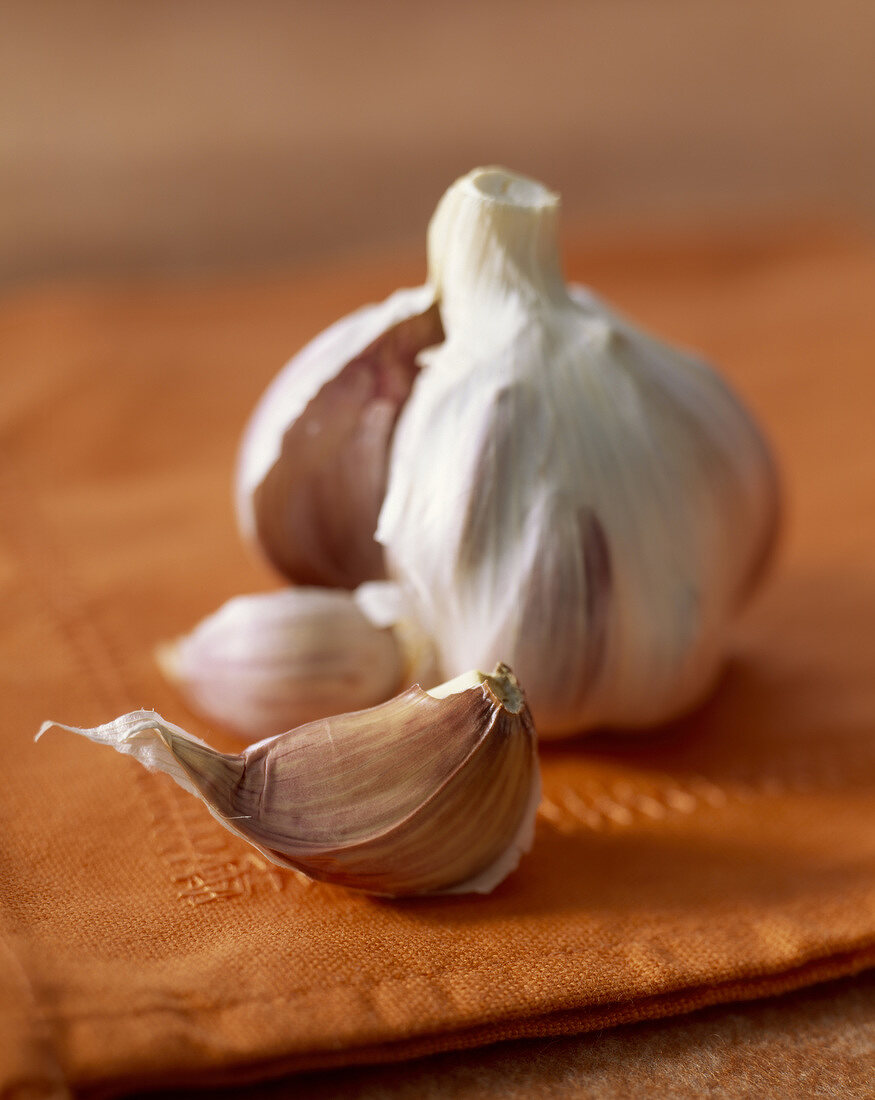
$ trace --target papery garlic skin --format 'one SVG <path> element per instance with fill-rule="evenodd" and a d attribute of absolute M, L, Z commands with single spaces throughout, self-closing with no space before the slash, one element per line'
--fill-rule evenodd
<path fill-rule="evenodd" d="M 261 518 L 256 536 L 286 576 L 351 587 L 386 577 L 398 593 L 398 635 L 433 655 L 437 679 L 506 660 L 523 679 L 541 737 L 562 737 L 600 726 L 637 727 L 667 721 L 693 706 L 711 689 L 724 661 L 730 619 L 772 558 L 779 510 L 778 478 L 769 447 L 749 413 L 723 380 L 702 361 L 639 330 L 586 289 L 564 284 L 557 241 L 558 197 L 538 183 L 499 168 L 482 168 L 459 179 L 443 196 L 428 229 L 428 286 L 393 297 L 367 314 L 369 349 L 394 346 L 400 314 L 409 309 L 402 385 L 363 449 L 358 432 L 327 433 L 328 462 L 299 463 L 297 440 L 306 435 L 316 456 L 325 424 L 317 409 L 340 409 L 340 423 L 367 424 L 368 387 L 347 407 L 336 392 L 363 349 L 355 313 L 315 340 L 276 386 L 304 387 L 302 362 L 315 362 L 306 402 L 269 395 L 272 443 L 261 438 L 265 411 L 249 429 L 242 470 L 249 452 L 274 455 L 269 478 L 243 477 L 241 513 L 251 506 Z M 373 467 L 364 509 L 350 508 L 349 458 Z M 334 547 L 340 537 L 316 538 L 328 517 L 344 531 L 349 558 L 339 563 Z M 318 521 L 299 521 L 301 498 Z M 382 362 L 382 353 L 367 353 L 364 361 Z M 285 483 L 295 484 L 286 506 Z"/>
<path fill-rule="evenodd" d="M 584 290 L 568 291 L 559 276 L 556 195 L 500 169 L 481 169 L 456 182 L 440 202 L 429 231 L 429 273 L 438 295 L 446 341 L 420 354 L 421 369 L 398 421 L 377 538 L 386 548 L 390 573 L 400 581 L 410 600 L 410 612 L 435 642 L 443 675 L 500 658 L 513 664 L 523 679 L 541 737 L 566 735 L 597 726 L 636 726 L 664 721 L 688 709 L 710 689 L 722 663 L 727 622 L 772 549 L 778 486 L 769 449 L 750 416 L 720 378 L 703 363 L 640 332 Z"/>
<path fill-rule="evenodd" d="M 237 756 L 219 753 L 152 711 L 136 711 L 92 730 L 61 726 L 135 757 L 150 770 L 163 771 L 205 803 L 211 814 L 232 832 L 248 841 L 274 863 L 344 887 L 389 896 L 490 891 L 516 867 L 521 856 L 531 846 L 540 791 L 535 731 L 524 698 L 510 670 L 499 666 L 492 674 L 470 673 L 430 695 L 416 686 L 378 707 L 318 721 L 252 745 Z M 39 735 L 58 723 L 46 722 Z"/>
<path fill-rule="evenodd" d="M 288 579 L 300 584 L 353 588 L 362 582 L 384 577 L 383 549 L 372 539 L 385 489 L 388 450 L 399 408 L 407 397 L 418 368 L 415 357 L 422 348 L 443 338 L 433 290 L 426 286 L 398 291 L 384 302 L 359 309 L 328 328 L 291 359 L 263 396 L 248 425 L 241 446 L 236 477 L 237 514 L 241 530 Z"/>
<path fill-rule="evenodd" d="M 158 648 L 159 665 L 197 713 L 220 723 L 247 740 L 262 739 L 340 711 L 360 710 L 384 701 L 401 688 L 405 665 L 393 631 L 376 627 L 361 613 L 350 592 L 317 588 L 294 588 L 236 597 L 198 624 L 190 634 Z"/>

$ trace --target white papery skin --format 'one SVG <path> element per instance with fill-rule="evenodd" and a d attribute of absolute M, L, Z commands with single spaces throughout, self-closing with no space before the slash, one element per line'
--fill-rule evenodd
<path fill-rule="evenodd" d="M 639 726 L 665 721 L 694 705 L 710 688 L 723 660 L 727 622 L 768 558 L 775 531 L 778 486 L 768 448 L 749 415 L 720 378 L 705 364 L 638 331 L 582 288 L 568 290 L 561 279 L 556 238 L 558 199 L 540 185 L 498 169 L 479 169 L 456 182 L 442 199 L 429 229 L 429 275 L 437 293 L 446 341 L 420 355 L 421 369 L 395 429 L 387 490 L 375 537 L 386 549 L 389 568 L 408 598 L 408 611 L 435 643 L 444 677 L 502 659 L 517 669 L 542 738 L 566 735 L 597 726 Z"/>
<path fill-rule="evenodd" d="M 718 375 L 696 358 L 644 334 L 582 287 L 567 287 L 561 275 L 557 243 L 558 198 L 541 185 L 501 169 L 477 169 L 454 184 L 443 197 L 429 227 L 429 283 L 343 318 L 296 355 L 266 393 L 245 436 L 239 469 L 238 498 L 242 529 L 292 582 L 359 588 L 358 603 L 379 626 L 392 625 L 425 685 L 504 660 L 518 671 L 541 737 L 561 737 L 599 726 L 632 727 L 659 723 L 682 713 L 706 695 L 721 667 L 731 617 L 771 557 L 777 523 L 778 485 L 769 449 L 752 418 Z"/>

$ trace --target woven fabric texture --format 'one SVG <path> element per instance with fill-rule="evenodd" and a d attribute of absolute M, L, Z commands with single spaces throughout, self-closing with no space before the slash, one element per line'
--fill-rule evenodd
<path fill-rule="evenodd" d="M 569 270 L 667 338 L 700 348 L 723 368 L 768 427 L 784 470 L 788 505 L 780 561 L 767 587 L 736 626 L 728 670 L 709 704 L 682 721 L 648 735 L 602 735 L 543 749 L 545 792 L 534 849 L 514 875 L 489 897 L 387 902 L 300 880 L 275 868 L 217 825 L 201 805 L 162 776 L 61 731 L 32 742 L 43 718 L 90 726 L 139 706 L 152 707 L 226 750 L 236 742 L 192 717 L 153 666 L 154 644 L 187 629 L 228 597 L 277 583 L 238 545 L 228 489 L 237 437 L 259 392 L 290 353 L 339 314 L 420 278 L 417 264 L 391 261 L 236 281 L 57 286 L 7 293 L 0 305 L 2 368 L 0 519 L 0 740 L 5 785 L 0 802 L 0 1086 L 22 1097 L 250 1081 L 295 1070 L 391 1060 L 510 1038 L 574 1033 L 787 990 L 875 965 L 875 458 L 872 446 L 875 253 L 848 235 L 795 226 L 783 231 L 595 243 L 569 256 Z"/>

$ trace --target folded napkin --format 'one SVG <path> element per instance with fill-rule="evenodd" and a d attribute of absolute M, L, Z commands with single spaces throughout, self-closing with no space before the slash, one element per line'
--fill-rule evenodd
<path fill-rule="evenodd" d="M 388 262 L 234 282 L 59 286 L 6 293 L 0 304 L 3 401 L 0 410 L 0 636 L 2 791 L 0 795 L 0 1089 L 25 1097 L 118 1093 L 138 1087 L 243 1082 L 300 1069 L 393 1060 L 515 1037 L 568 1034 L 773 993 L 875 966 L 875 454 L 872 447 L 875 253 L 848 237 L 797 227 L 794 231 L 602 245 L 570 256 L 571 272 L 671 339 L 698 347 L 723 366 L 775 439 L 789 495 L 781 559 L 769 586 L 737 626 L 729 668 L 711 702 L 687 719 L 648 735 L 601 735 L 543 749 L 545 792 L 534 849 L 493 896 L 388 902 L 301 880 L 274 867 L 215 823 L 198 801 L 131 761 L 58 731 L 32 744 L 43 718 L 90 726 L 137 707 L 152 707 L 227 751 L 236 743 L 191 716 L 152 665 L 156 642 L 183 631 L 229 596 L 277 583 L 237 544 L 228 489 L 237 436 L 259 392 L 290 352 L 341 313 L 419 277 L 414 266 Z"/>

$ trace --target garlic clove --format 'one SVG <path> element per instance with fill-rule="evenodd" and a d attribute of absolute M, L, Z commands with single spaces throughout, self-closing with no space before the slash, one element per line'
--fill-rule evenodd
<path fill-rule="evenodd" d="M 151 770 L 166 772 L 182 787 L 202 800 L 215 818 L 278 865 L 298 870 L 313 878 L 372 893 L 393 896 L 440 893 L 489 892 L 513 870 L 532 841 L 540 788 L 535 733 L 524 697 L 510 669 L 499 665 L 491 676 L 473 671 L 430 695 L 416 685 L 381 706 L 318 721 L 247 747 L 240 755 L 223 755 L 151 711 L 136 711 L 93 729 L 60 726 L 134 757 Z M 38 736 L 57 724 L 47 721 Z"/>
<path fill-rule="evenodd" d="M 201 622 L 190 634 L 159 647 L 157 658 L 162 669 L 196 711 L 250 741 L 264 738 L 340 711 L 360 710 L 388 699 L 401 687 L 404 668 L 401 653 L 392 631 L 373 626 L 347 591 L 311 588 L 294 588 L 233 598 Z"/>
<path fill-rule="evenodd" d="M 373 538 L 378 511 L 384 494 L 389 447 L 397 415 L 417 374 L 416 353 L 443 338 L 431 287 L 400 290 L 380 304 L 368 306 L 338 321 L 294 356 L 267 391 L 253 415 L 242 442 L 237 475 L 237 509 L 241 530 L 287 578 L 298 583 L 354 588 L 360 582 L 384 577 L 383 551 Z"/>

